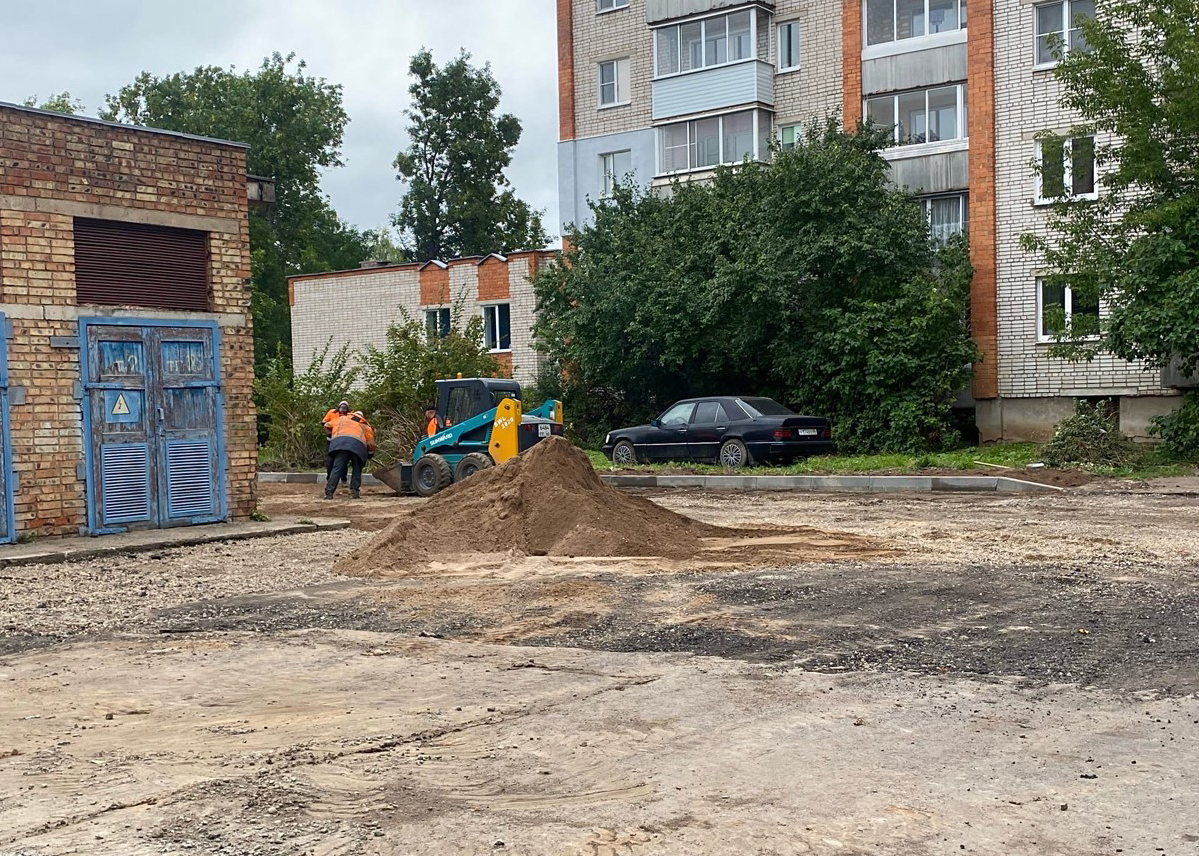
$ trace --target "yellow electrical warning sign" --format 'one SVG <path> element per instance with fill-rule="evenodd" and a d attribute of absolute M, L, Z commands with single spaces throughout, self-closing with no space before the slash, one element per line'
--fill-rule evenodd
<path fill-rule="evenodd" d="M 130 410 L 123 393 L 118 395 L 114 403 L 110 414 L 114 416 L 126 415 L 130 415 Z"/>

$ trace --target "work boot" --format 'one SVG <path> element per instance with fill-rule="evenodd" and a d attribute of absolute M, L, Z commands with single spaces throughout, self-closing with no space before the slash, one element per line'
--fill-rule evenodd
<path fill-rule="evenodd" d="M 360 494 L 358 490 L 351 490 L 350 497 L 351 495 L 351 499 L 360 499 Z"/>
<path fill-rule="evenodd" d="M 331 492 L 326 491 L 324 494 L 324 499 L 326 500 L 330 500 L 334 499 L 334 494 Z"/>

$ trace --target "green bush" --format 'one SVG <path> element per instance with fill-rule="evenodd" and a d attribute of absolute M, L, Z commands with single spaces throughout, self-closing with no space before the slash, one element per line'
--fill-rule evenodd
<path fill-rule="evenodd" d="M 351 352 L 346 345 L 330 355 L 331 343 L 327 343 L 304 373 L 295 376 L 290 358 L 280 351 L 268 361 L 264 370 L 254 383 L 258 411 L 265 423 L 266 440 L 262 447 L 261 462 L 264 466 L 279 469 L 306 469 L 323 466 L 326 453 L 326 437 L 320 421 L 327 410 L 349 395 L 359 375 L 359 369 L 350 365 Z"/>
<path fill-rule="evenodd" d="M 1087 468 L 1135 466 L 1146 460 L 1145 450 L 1119 431 L 1116 423 L 1103 406 L 1081 401 L 1076 404 L 1075 413 L 1058 424 L 1053 438 L 1042 450 L 1042 461 L 1052 467 L 1080 467 Z"/>
<path fill-rule="evenodd" d="M 1181 407 L 1169 414 L 1153 419 L 1151 431 L 1162 439 L 1162 452 L 1178 461 L 1199 462 L 1199 392 L 1188 392 Z"/>

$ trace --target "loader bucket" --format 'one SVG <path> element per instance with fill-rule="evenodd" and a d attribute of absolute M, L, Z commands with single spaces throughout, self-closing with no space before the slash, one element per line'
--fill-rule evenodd
<path fill-rule="evenodd" d="M 411 482 L 410 475 L 411 465 L 396 463 L 388 467 L 372 472 L 374 476 L 398 494 L 411 493 Z M 409 473 L 403 472 L 406 466 Z"/>

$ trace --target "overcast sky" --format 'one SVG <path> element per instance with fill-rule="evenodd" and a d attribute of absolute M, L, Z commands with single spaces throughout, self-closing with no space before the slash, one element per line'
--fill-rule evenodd
<path fill-rule="evenodd" d="M 309 72 L 343 86 L 345 107 L 350 119 L 342 152 L 346 166 L 329 172 L 322 183 L 340 216 L 364 229 L 383 226 L 396 208 L 401 190 L 391 162 L 406 142 L 404 111 L 408 105 L 408 58 L 423 46 L 429 47 L 440 65 L 465 48 L 478 66 L 488 61 L 503 90 L 501 109 L 519 116 L 525 130 L 508 174 L 519 196 L 544 212 L 547 231 L 557 235 L 556 157 L 557 125 L 555 28 L 553 0 L 90 0 L 52 0 L 46 3 L 7 3 L 3 12 L 4 49 L 0 53 L 0 101 L 19 102 L 32 95 L 45 96 L 67 90 L 84 102 L 87 115 L 96 115 L 105 95 L 116 91 L 144 69 L 158 76 L 206 65 L 255 69 L 270 52 L 294 53 L 308 62 Z"/>

